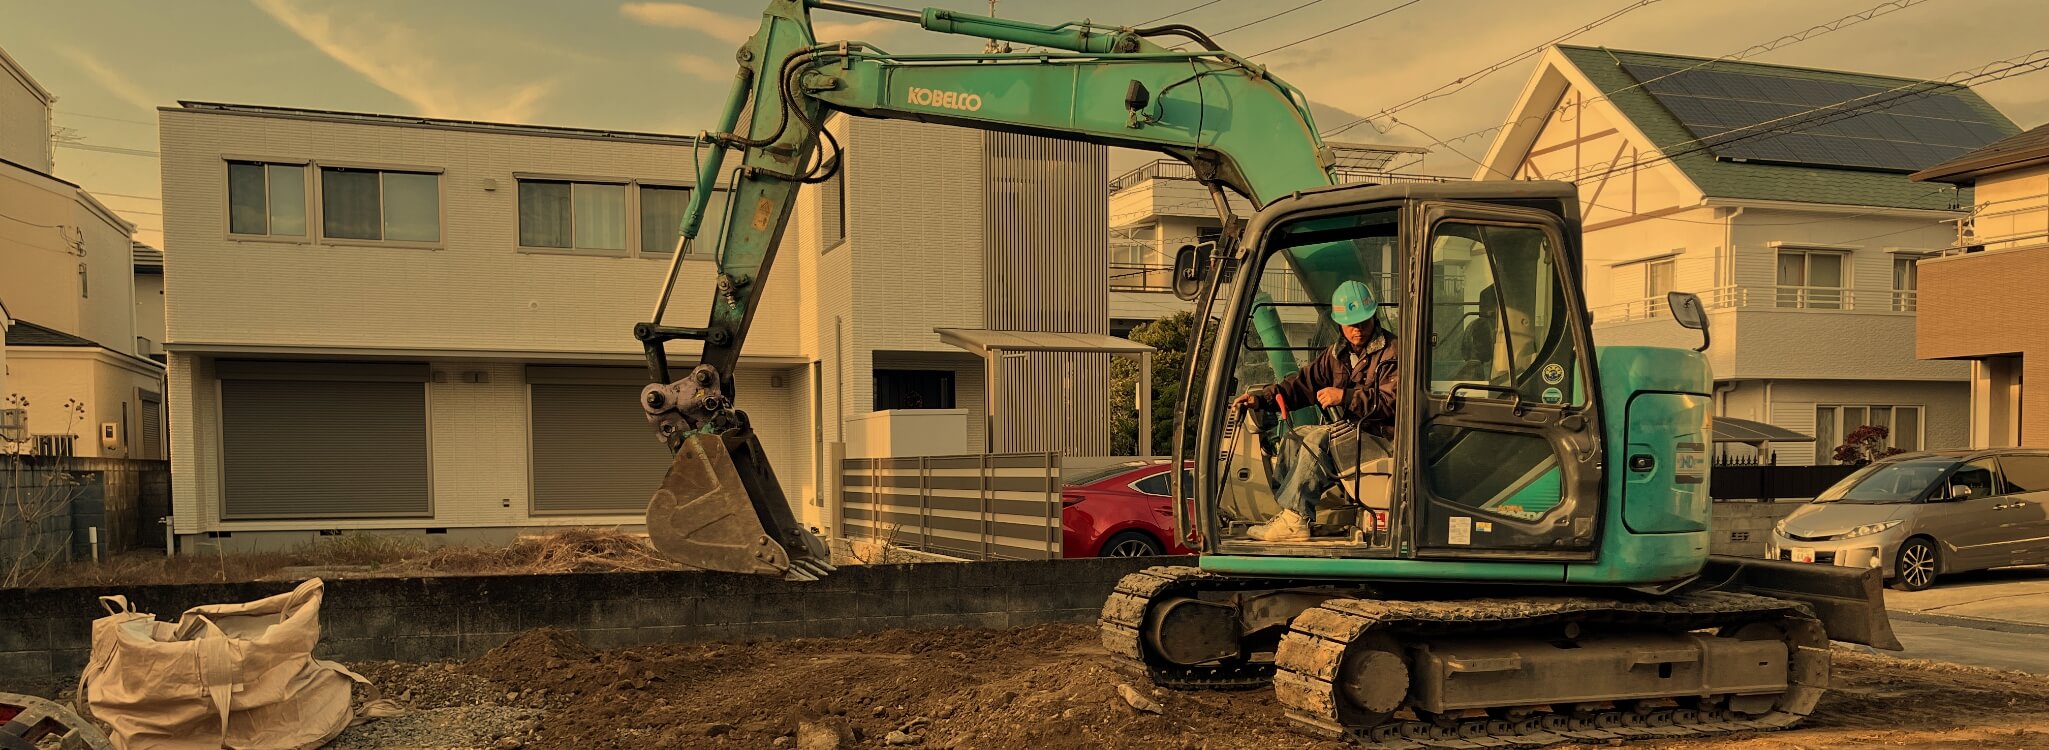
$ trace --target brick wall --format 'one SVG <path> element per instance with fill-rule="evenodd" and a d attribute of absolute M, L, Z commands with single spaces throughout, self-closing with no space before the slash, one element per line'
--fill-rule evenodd
<path fill-rule="evenodd" d="M 319 656 L 345 661 L 380 659 L 431 661 L 476 657 L 528 628 L 553 627 L 569 630 L 595 647 L 608 648 L 652 643 L 841 636 L 890 628 L 1022 627 L 1046 622 L 1092 622 L 1118 578 L 1147 566 L 1174 562 L 1172 558 L 1103 558 L 1069 560 L 850 566 L 823 581 L 803 583 L 743 575 L 702 572 L 615 573 L 334 580 L 327 583 Z M 169 620 L 190 606 L 251 600 L 291 590 L 293 582 L 0 590 L 0 687 L 74 678 L 88 658 L 91 620 L 102 613 L 95 597 L 123 593 L 139 608 Z"/>

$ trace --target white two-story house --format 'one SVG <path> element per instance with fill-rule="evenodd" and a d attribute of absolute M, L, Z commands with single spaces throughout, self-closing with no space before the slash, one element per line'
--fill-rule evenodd
<path fill-rule="evenodd" d="M 1772 444 L 1773 458 L 1784 464 L 1826 463 L 1846 434 L 1865 424 L 1887 427 L 1892 446 L 1904 449 L 1962 447 L 1969 441 L 1969 369 L 1963 363 L 1920 360 L 1915 357 L 1916 264 L 1951 244 L 1951 221 L 1970 200 L 1951 188 L 1910 181 L 1906 175 L 2017 131 L 2009 120 L 1966 87 L 1931 87 L 1903 78 L 1560 45 L 1546 52 L 1476 174 L 1477 179 L 1565 179 L 1579 183 L 1585 242 L 1585 281 L 1598 343 L 1696 346 L 1700 337 L 1671 323 L 1664 296 L 1673 290 L 1697 293 L 1710 314 L 1718 415 L 1770 423 L 1814 438 L 1812 442 Z"/>
<path fill-rule="evenodd" d="M 12 322 L 4 328 L 7 374 L 0 395 L 0 422 L 10 426 L 0 437 L 0 451 L 63 457 L 162 459 L 164 367 L 149 357 L 149 346 L 138 337 L 135 274 L 130 245 L 134 227 L 77 184 L 55 174 L 49 112 L 55 98 L 4 52 L 0 50 L 0 293 Z"/>
<path fill-rule="evenodd" d="M 1110 264 L 1109 273 L 1111 331 L 1124 336 L 1134 327 L 1193 308 L 1172 294 L 1171 269 L 1179 247 L 1216 241 L 1223 229 L 1213 196 L 1195 179 L 1193 167 L 1175 159 L 1157 159 L 1129 170 L 1109 181 Z M 1331 143 L 1339 178 L 1347 183 L 1435 182 L 1460 179 L 1399 171 L 1421 161 L 1428 149 L 1392 145 Z M 1248 220 L 1256 208 L 1240 195 L 1225 192 L 1233 215 Z"/>
<path fill-rule="evenodd" d="M 160 111 L 164 173 L 166 341 L 171 377 L 175 528 L 181 546 L 280 547 L 347 530 L 424 534 L 432 541 L 493 541 L 552 526 L 636 526 L 670 460 L 636 403 L 649 374 L 631 327 L 646 319 L 672 255 L 680 212 L 694 185 L 692 137 L 222 104 L 187 103 Z M 1051 379 L 1026 367 L 1002 393 L 1039 398 L 1008 402 L 990 398 L 991 360 L 947 342 L 934 329 L 1104 332 L 1102 277 L 1055 266 L 1076 244 L 1029 221 L 1066 205 L 1085 226 L 1102 226 L 1103 149 L 918 124 L 837 119 L 831 125 L 848 152 L 840 176 L 801 193 L 735 377 L 737 407 L 747 411 L 798 517 L 819 526 L 841 444 L 878 412 L 942 409 L 952 437 L 920 443 L 937 454 L 1031 449 L 1107 453 L 1108 419 L 1053 419 L 1107 413 L 1103 356 L 1038 354 Z M 714 289 L 716 217 L 686 255 L 667 323 L 702 324 Z M 1082 267 L 1100 268 L 1108 246 L 1098 232 L 1083 234 Z M 1063 381 L 1084 397 L 1078 405 L 1030 387 Z M 695 341 L 669 346 L 683 372 L 694 362 Z M 710 215 L 725 216 L 723 188 Z"/>

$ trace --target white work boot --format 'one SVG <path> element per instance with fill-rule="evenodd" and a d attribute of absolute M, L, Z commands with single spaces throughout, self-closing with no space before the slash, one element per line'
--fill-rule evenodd
<path fill-rule="evenodd" d="M 1254 526 L 1247 530 L 1247 536 L 1255 540 L 1270 542 L 1284 542 L 1305 541 L 1311 538 L 1310 528 L 1304 516 L 1292 509 L 1288 509 L 1272 519 L 1268 523 Z"/>

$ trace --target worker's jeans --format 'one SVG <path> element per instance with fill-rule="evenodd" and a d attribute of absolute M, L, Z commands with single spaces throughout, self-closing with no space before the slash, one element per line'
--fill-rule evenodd
<path fill-rule="evenodd" d="M 1348 422 L 1321 424 L 1293 428 L 1284 440 L 1284 474 L 1276 500 L 1281 509 L 1293 509 L 1313 524 L 1316 499 L 1336 482 L 1338 474 L 1333 448 L 1334 442 L 1348 442 L 1356 438 L 1356 426 Z"/>

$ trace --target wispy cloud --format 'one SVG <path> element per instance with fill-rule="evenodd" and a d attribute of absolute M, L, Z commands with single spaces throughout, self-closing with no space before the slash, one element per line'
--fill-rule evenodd
<path fill-rule="evenodd" d="M 65 46 L 57 48 L 58 53 L 76 66 L 97 84 L 122 101 L 140 109 L 153 110 L 159 103 L 158 99 L 149 95 L 137 84 L 123 73 L 108 66 L 98 58 L 78 48 Z"/>
<path fill-rule="evenodd" d="M 693 77 L 712 82 L 729 82 L 734 78 L 737 67 L 736 63 L 716 60 L 705 56 L 685 53 L 675 56 L 673 63 L 677 69 Z"/>
<path fill-rule="evenodd" d="M 708 36 L 739 45 L 760 28 L 760 17 L 729 15 L 687 4 L 671 2 L 630 2 L 620 5 L 620 13 L 628 19 L 651 26 L 695 30 Z M 855 23 L 814 22 L 814 30 L 823 39 L 860 39 L 873 37 L 900 26 L 886 20 L 872 20 Z"/>
<path fill-rule="evenodd" d="M 518 121 L 529 120 L 554 87 L 554 81 L 489 84 L 422 53 L 437 47 L 433 40 L 402 24 L 355 13 L 343 19 L 338 12 L 308 10 L 293 0 L 252 0 L 257 7 L 323 53 L 387 91 L 407 101 L 423 116 Z"/>

